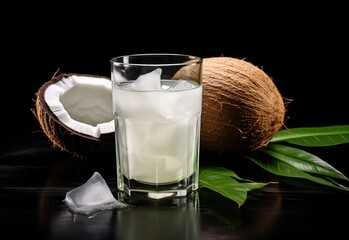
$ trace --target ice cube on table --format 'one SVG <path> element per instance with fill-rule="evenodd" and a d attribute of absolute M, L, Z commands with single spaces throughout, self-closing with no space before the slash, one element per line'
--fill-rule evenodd
<path fill-rule="evenodd" d="M 161 76 L 162 70 L 161 68 L 157 68 L 151 72 L 141 75 L 131 84 L 131 90 L 148 91 L 161 90 Z"/>
<path fill-rule="evenodd" d="M 87 182 L 80 186 L 66 193 L 65 199 L 63 200 L 70 210 L 74 212 L 87 215 L 98 211 L 111 209 L 118 208 L 123 208 L 129 206 L 128 204 L 119 201 L 115 199 L 103 177 L 96 171 L 92 176 Z"/>

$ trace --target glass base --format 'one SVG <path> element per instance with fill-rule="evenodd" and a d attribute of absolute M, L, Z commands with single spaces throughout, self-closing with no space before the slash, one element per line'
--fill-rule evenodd
<path fill-rule="evenodd" d="M 199 194 L 197 190 L 189 191 L 186 195 L 182 196 L 175 196 L 173 195 L 169 196 L 165 196 L 160 194 L 161 198 L 160 199 L 158 194 L 157 198 L 152 198 L 155 197 L 151 194 L 144 192 L 132 192 L 133 194 L 131 196 L 125 193 L 120 191 L 117 193 L 117 197 L 119 201 L 129 204 L 134 205 L 141 206 L 139 205 L 154 206 L 181 206 L 179 207 L 187 206 L 189 202 L 193 201 L 193 199 L 199 200 L 198 199 Z"/>
<path fill-rule="evenodd" d="M 134 201 L 153 200 L 157 200 L 171 198 L 176 198 L 185 197 L 189 195 L 198 189 L 198 184 L 194 174 L 190 178 L 179 181 L 174 183 L 164 184 L 146 184 L 132 179 L 130 180 L 124 177 L 124 184 L 118 189 L 120 193 L 118 197 L 121 197 L 123 201 L 127 202 Z"/>

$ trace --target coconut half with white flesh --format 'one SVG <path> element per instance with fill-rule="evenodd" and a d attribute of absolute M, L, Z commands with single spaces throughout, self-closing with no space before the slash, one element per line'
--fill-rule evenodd
<path fill-rule="evenodd" d="M 32 111 L 38 120 L 41 128 L 53 144 L 54 147 L 58 147 L 62 150 L 71 153 L 75 156 L 83 157 L 98 156 L 114 153 L 115 148 L 114 131 L 114 123 L 112 111 L 112 85 L 110 79 L 105 77 L 85 74 L 62 74 L 54 77 L 49 81 L 42 85 L 36 95 L 35 107 Z"/>

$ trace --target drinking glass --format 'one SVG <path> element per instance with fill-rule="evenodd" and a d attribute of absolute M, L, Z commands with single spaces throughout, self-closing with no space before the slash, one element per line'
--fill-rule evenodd
<path fill-rule="evenodd" d="M 116 164 L 117 170 L 117 189 L 128 198 L 137 197 L 144 197 L 152 199 L 160 199 L 170 197 L 183 197 L 198 189 L 199 178 L 200 129 L 202 106 L 202 58 L 183 54 L 155 53 L 157 54 L 137 54 L 115 57 L 110 60 L 111 70 L 113 111 L 115 122 Z"/>

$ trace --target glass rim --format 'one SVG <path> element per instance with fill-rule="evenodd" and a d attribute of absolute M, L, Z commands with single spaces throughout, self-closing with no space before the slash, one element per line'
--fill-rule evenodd
<path fill-rule="evenodd" d="M 196 64 L 202 63 L 203 59 L 200 57 L 193 55 L 186 54 L 166 53 L 139 53 L 137 54 L 133 54 L 117 56 L 110 59 L 110 62 L 115 65 L 132 66 L 182 66 Z M 124 61 L 130 57 L 137 57 L 135 58 L 142 57 L 185 57 L 189 59 L 186 61 L 180 61 L 172 63 L 129 63 Z"/>

